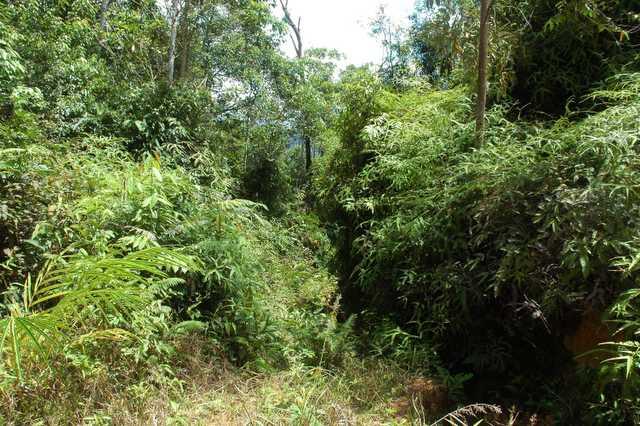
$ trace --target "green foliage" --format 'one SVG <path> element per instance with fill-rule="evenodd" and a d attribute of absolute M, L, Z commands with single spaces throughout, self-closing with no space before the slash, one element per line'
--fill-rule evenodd
<path fill-rule="evenodd" d="M 0 421 L 35 422 L 125 422 L 140 417 L 148 395 L 167 390 L 166 423 L 188 423 L 195 418 L 179 406 L 189 382 L 199 378 L 210 384 L 212 364 L 230 362 L 264 378 L 285 377 L 279 386 L 297 385 L 300 392 L 266 387 L 255 421 L 310 423 L 350 422 L 374 406 L 365 398 L 387 378 L 393 382 L 376 408 L 377 420 L 390 415 L 390 399 L 403 396 L 398 370 L 439 380 L 457 403 L 476 397 L 552 412 L 560 423 L 638 422 L 638 268 L 640 256 L 639 186 L 640 78 L 636 73 L 637 5 L 629 1 L 494 1 L 491 14 L 491 98 L 498 103 L 489 111 L 485 145 L 476 147 L 470 90 L 475 80 L 478 10 L 475 1 L 420 1 L 408 32 L 394 27 L 381 10 L 371 29 L 387 49 L 385 62 L 377 73 L 369 67 L 348 67 L 335 82 L 337 51 L 309 48 L 301 58 L 286 59 L 279 50 L 287 26 L 273 14 L 274 1 L 182 1 L 178 12 L 152 0 L 109 2 L 105 11 L 96 1 L 27 0 L 0 5 Z M 610 355 L 600 368 L 576 369 L 566 341 L 579 327 L 583 312 L 608 310 L 621 331 L 601 348 Z M 553 122 L 527 123 L 512 120 L 516 107 L 559 115 L 577 105 L 584 109 Z M 109 392 L 126 401 L 121 415 L 104 408 Z M 348 395 L 345 409 L 324 396 L 331 386 Z M 377 366 L 374 373 L 355 360 L 359 354 Z M 172 47 L 172 18 L 177 19 L 176 45 Z"/>
<path fill-rule="evenodd" d="M 638 24 L 638 5 L 625 0 L 597 1 L 586 0 L 556 1 L 532 1 L 526 6 L 531 17 L 521 33 L 519 45 L 514 51 L 514 84 L 511 93 L 522 105 L 532 104 L 536 110 L 557 114 L 564 113 L 566 102 L 576 102 L 590 90 L 594 84 L 610 76 L 633 58 L 638 35 L 626 32 Z"/>
<path fill-rule="evenodd" d="M 10 133 L 13 138 L 5 139 L 6 145 L 0 149 L 2 156 L 0 163 L 0 266 L 2 273 L 0 277 L 0 290 L 5 290 L 11 281 L 18 279 L 27 272 L 28 264 L 32 262 L 38 250 L 36 246 L 22 243 L 29 240 L 36 223 L 46 217 L 48 204 L 53 202 L 52 194 L 43 190 L 44 183 L 50 171 L 42 158 L 52 152 L 36 144 L 21 147 L 20 141 L 30 137 L 39 142 L 41 136 L 38 130 L 33 128 L 33 117 L 18 113 L 12 121 L 16 125 L 11 127 L 0 124 L 0 131 Z"/>
<path fill-rule="evenodd" d="M 126 152 L 122 139 L 93 136 L 48 144 L 31 113 L 18 111 L 11 121 L 1 123 L 0 129 L 11 137 L 4 140 L 0 176 L 7 184 L 2 186 L 2 246 L 1 273 L 3 297 L 0 307 L 5 386 L 7 393 L 15 375 L 45 390 L 63 375 L 77 381 L 78 373 L 97 381 L 108 369 L 108 381 L 127 381 L 146 375 L 172 378 L 178 353 L 174 347 L 174 339 L 202 333 L 224 358 L 265 370 L 297 363 L 338 365 L 350 351 L 350 328 L 338 324 L 336 310 L 327 311 L 335 283 L 314 261 L 311 249 L 302 249 L 304 243 L 316 247 L 323 234 L 311 221 L 304 226 L 317 241 L 307 241 L 286 231 L 285 225 L 272 225 L 262 218 L 263 206 L 230 197 L 233 180 L 206 151 L 185 159 L 166 153 L 146 156 L 139 162 Z M 170 274 L 169 268 L 181 259 L 193 266 Z M 293 265 L 290 252 L 299 255 Z"/>
<path fill-rule="evenodd" d="M 195 262 L 190 258 L 175 251 L 159 248 L 153 248 L 122 255 L 114 248 L 105 256 L 96 257 L 80 254 L 69 257 L 56 257 L 49 260 L 35 280 L 29 274 L 21 288 L 9 288 L 6 293 L 9 297 L 3 305 L 8 314 L 0 323 L 2 367 L 8 367 L 20 381 L 24 379 L 23 365 L 27 363 L 27 357 L 34 356 L 46 358 L 52 357 L 67 345 L 80 345 L 93 340 L 119 340 L 135 336 L 135 330 L 128 331 L 117 328 L 109 328 L 109 324 L 128 323 L 134 312 L 143 310 L 150 301 L 159 284 L 170 276 L 163 269 L 186 272 L 198 270 Z M 72 335 L 84 329 L 88 331 L 84 334 Z"/>
<path fill-rule="evenodd" d="M 594 410 L 598 415 L 598 424 L 605 424 L 609 422 L 620 424 L 627 422 L 636 423 L 640 417 L 640 401 L 637 396 L 640 384 L 640 379 L 638 375 L 640 367 L 640 344 L 637 339 L 640 332 L 640 307 L 638 306 L 639 290 L 635 287 L 622 293 L 609 310 L 612 321 L 619 326 L 614 335 L 615 341 L 602 343 L 600 348 L 594 352 L 603 352 L 607 357 L 603 362 L 598 380 L 600 384 L 598 399 L 594 406 Z M 635 247 L 630 245 L 630 254 L 615 261 L 616 265 L 627 275 L 635 279 L 637 284 L 634 272 L 637 266 L 637 252 Z"/>
<path fill-rule="evenodd" d="M 403 81 L 412 75 L 411 50 L 411 46 L 404 33 L 404 29 L 392 23 L 390 18 L 386 14 L 384 5 L 381 5 L 375 18 L 370 23 L 371 34 L 378 39 L 384 50 L 384 56 L 382 64 L 380 66 L 380 73 L 386 84 L 395 87 L 402 87 Z"/>
<path fill-rule="evenodd" d="M 3 22 L 5 12 L 4 8 L 0 6 L 0 43 L 0 120 L 10 118 L 13 113 L 13 105 L 9 102 L 8 98 L 19 81 L 24 76 L 25 70 L 18 53 L 14 50 L 13 45 L 16 41 L 17 35 L 14 30 Z"/>
<path fill-rule="evenodd" d="M 411 17 L 411 25 L 410 42 L 413 46 L 415 56 L 422 73 L 436 79 L 447 79 L 462 66 L 474 62 L 475 43 L 478 25 L 478 12 L 475 2 L 461 1 L 422 1 L 416 3 L 416 9 Z"/>
<path fill-rule="evenodd" d="M 24 74 L 25 70 L 20 61 L 20 57 L 12 47 L 12 43 L 16 36 L 3 24 L 1 24 L 0 29 L 2 31 L 3 37 L 0 41 L 0 70 L 0 92 L 4 97 L 8 93 L 10 93 L 11 86 Z"/>
<path fill-rule="evenodd" d="M 518 108 L 527 112 L 562 115 L 569 104 L 581 101 L 595 84 L 620 71 L 634 58 L 638 35 L 637 28 L 640 10 L 636 2 L 623 0 L 594 1 L 590 0 L 551 1 L 543 0 L 529 0 L 517 3 L 506 1 L 492 1 L 490 21 L 489 67 L 490 77 L 490 97 L 494 100 L 514 99 L 518 104 Z M 418 1 L 414 12 L 408 41 L 413 47 L 413 56 L 421 73 L 445 88 L 461 83 L 471 87 L 476 84 L 477 38 L 479 23 L 479 9 L 476 2 L 464 0 L 430 1 Z M 637 70 L 637 62 L 632 68 Z"/>
<path fill-rule="evenodd" d="M 291 201 L 292 191 L 291 177 L 287 174 L 284 149 L 286 145 L 286 133 L 284 129 L 275 125 L 264 125 L 250 130 L 243 160 L 244 164 L 241 168 L 240 177 L 241 186 L 240 192 L 245 198 L 259 202 L 265 205 L 270 213 L 276 215 L 281 214 L 285 209 L 287 202 Z"/>
<path fill-rule="evenodd" d="M 572 333 L 573 314 L 591 305 L 606 307 L 619 292 L 633 284 L 631 276 L 610 272 L 619 257 L 635 256 L 637 194 L 633 189 L 637 182 L 638 107 L 637 75 L 628 75 L 611 91 L 624 100 L 574 125 L 563 119 L 547 129 L 508 122 L 498 107 L 491 112 L 486 146 L 473 150 L 473 126 L 469 119 L 472 108 L 462 89 L 446 91 L 415 91 L 395 98 L 379 93 L 374 97 L 391 100 L 382 114 L 361 121 L 358 107 L 344 107 L 341 123 L 345 123 L 341 143 L 326 161 L 323 173 L 317 180 L 323 217 L 337 246 L 336 269 L 340 274 L 345 307 L 354 312 L 367 309 L 394 319 L 406 331 L 436 345 L 448 365 L 465 366 L 476 374 L 476 378 L 491 383 L 509 371 L 508 383 L 526 375 L 528 385 L 546 378 L 535 374 L 552 365 L 561 366 L 566 353 L 558 336 Z M 370 111 L 371 100 L 360 98 L 361 106 Z M 527 392 L 521 385 L 517 393 Z"/>

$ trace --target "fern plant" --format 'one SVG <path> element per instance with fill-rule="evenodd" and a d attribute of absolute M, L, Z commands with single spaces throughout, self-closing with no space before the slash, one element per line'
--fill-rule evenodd
<path fill-rule="evenodd" d="M 0 365 L 20 381 L 25 378 L 25 360 L 48 360 L 53 355 L 59 352 L 68 344 L 89 339 L 108 339 L 113 340 L 134 337 L 136 331 L 109 327 L 113 316 L 126 321 L 134 312 L 143 308 L 153 299 L 154 285 L 168 279 L 172 273 L 185 273 L 199 270 L 198 260 L 173 249 L 155 247 L 123 255 L 121 249 L 112 248 L 108 255 L 98 257 L 81 253 L 70 256 L 52 256 L 35 279 L 28 275 L 17 296 L 7 303 L 8 313 L 0 322 Z M 90 331 L 77 333 L 81 330 Z"/>

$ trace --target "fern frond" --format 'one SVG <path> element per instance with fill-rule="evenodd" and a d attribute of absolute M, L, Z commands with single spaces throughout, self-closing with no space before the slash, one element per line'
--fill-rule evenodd
<path fill-rule="evenodd" d="M 168 271 L 183 272 L 192 272 L 200 270 L 199 261 L 195 258 L 175 250 L 159 247 L 154 247 L 122 256 L 116 251 L 105 257 L 97 257 L 84 254 L 68 257 L 56 257 L 47 262 L 35 281 L 28 276 L 24 285 L 21 304 L 15 303 L 8 316 L 0 321 L 0 363 L 12 369 L 20 380 L 24 378 L 23 358 L 36 354 L 47 360 L 50 354 L 61 349 L 79 323 L 83 323 L 89 317 L 96 330 L 70 341 L 76 344 L 89 340 L 121 340 L 130 338 L 132 334 L 125 330 L 108 328 L 101 330 L 100 325 L 106 325 L 110 316 L 127 319 L 135 312 L 144 309 L 153 298 L 152 287 L 160 282 L 173 287 L 182 280 L 170 277 Z M 96 311 L 101 313 L 100 317 L 95 316 Z"/>

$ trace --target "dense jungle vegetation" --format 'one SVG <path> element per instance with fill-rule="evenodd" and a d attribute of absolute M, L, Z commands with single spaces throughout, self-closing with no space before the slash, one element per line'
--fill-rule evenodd
<path fill-rule="evenodd" d="M 397 28 L 382 9 L 369 23 L 386 52 L 382 65 L 338 67 L 340 52 L 305 46 L 304 24 L 285 0 L 5 0 L 0 3 L 0 424 L 400 425 L 404 424 L 585 425 L 632 425 L 640 423 L 640 2 L 636 0 L 417 0 L 408 28 Z M 282 46 L 293 41 L 296 55 L 289 59 Z"/>

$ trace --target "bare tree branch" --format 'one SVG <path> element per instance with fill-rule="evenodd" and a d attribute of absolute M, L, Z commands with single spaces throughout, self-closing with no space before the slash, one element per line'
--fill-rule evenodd
<path fill-rule="evenodd" d="M 291 39 L 293 44 L 298 58 L 302 58 L 304 53 L 301 32 L 301 17 L 298 18 L 297 25 L 293 20 L 289 11 L 288 6 L 289 3 L 288 0 L 279 0 L 281 6 L 284 13 L 285 20 L 292 31 L 293 35 L 290 34 Z"/>
<path fill-rule="evenodd" d="M 301 31 L 301 17 L 298 17 L 297 24 L 294 21 L 288 8 L 289 0 L 278 0 L 284 13 L 285 20 L 293 33 L 289 35 L 295 49 L 297 58 L 301 59 L 304 54 Z M 304 136 L 305 156 L 306 161 L 305 162 L 306 170 L 310 171 L 312 160 L 311 162 L 312 153 L 311 140 L 309 136 Z"/>

